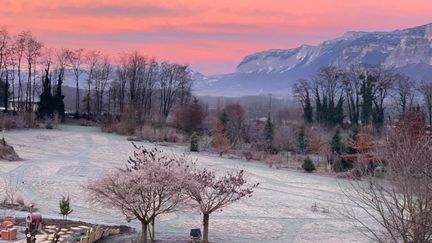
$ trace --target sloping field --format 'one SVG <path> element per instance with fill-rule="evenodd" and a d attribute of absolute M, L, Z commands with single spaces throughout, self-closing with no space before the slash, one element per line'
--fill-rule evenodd
<path fill-rule="evenodd" d="M 347 183 L 330 178 L 310 174 L 273 169 L 262 164 L 226 159 L 211 155 L 193 154 L 190 157 L 197 158 L 197 165 L 211 167 L 217 170 L 244 168 L 251 182 L 260 182 L 260 186 L 251 198 L 241 201 L 219 212 L 212 214 L 210 218 L 210 239 L 217 242 L 365 242 L 364 237 L 354 231 L 353 226 L 337 213 L 343 208 L 344 197 L 339 188 Z M 97 128 L 73 126 L 63 126 L 58 130 L 22 130 L 7 132 L 5 136 L 7 141 L 14 146 L 16 151 L 24 161 L 16 162 L 0 162 L 0 177 L 12 176 L 16 180 L 20 180 L 21 194 L 26 202 L 34 202 L 44 216 L 58 217 L 58 202 L 62 195 L 69 195 L 74 211 L 69 218 L 95 223 L 116 224 L 127 224 L 124 218 L 112 210 L 89 204 L 83 185 L 113 168 L 123 166 L 133 149 L 132 145 L 124 137 L 100 132 Z M 157 223 L 157 235 L 161 238 L 188 239 L 189 229 L 201 226 L 201 215 L 194 211 L 182 211 L 162 218 Z M 315 203 L 330 209 L 329 213 L 313 212 L 310 207 Z M 181 153 L 187 150 L 182 147 L 159 147 L 163 150 L 175 153 Z M 138 226 L 138 222 L 130 222 L 130 226 Z M 140 143 L 150 147 L 155 145 L 149 143 Z"/>

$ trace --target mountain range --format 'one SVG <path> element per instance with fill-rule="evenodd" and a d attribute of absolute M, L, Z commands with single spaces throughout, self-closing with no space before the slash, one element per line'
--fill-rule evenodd
<path fill-rule="evenodd" d="M 341 37 L 325 41 L 316 46 L 304 45 L 290 49 L 274 49 L 256 53 L 246 56 L 238 65 L 235 72 L 229 74 L 208 76 L 195 72 L 193 74 L 195 79 L 194 92 L 199 95 L 229 96 L 262 95 L 270 93 L 281 96 L 289 96 L 294 82 L 298 79 L 312 77 L 321 67 L 330 66 L 344 67 L 361 63 L 375 65 L 381 65 L 407 75 L 415 80 L 432 79 L 432 23 L 421 26 L 388 32 L 377 32 L 349 31 Z"/>

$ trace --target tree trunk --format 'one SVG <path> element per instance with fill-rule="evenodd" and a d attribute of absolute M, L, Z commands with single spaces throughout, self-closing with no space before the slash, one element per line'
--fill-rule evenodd
<path fill-rule="evenodd" d="M 91 89 L 91 85 L 92 71 L 90 71 L 88 82 L 88 86 L 87 99 L 87 120 L 90 120 L 90 101 Z"/>
<path fill-rule="evenodd" d="M 209 214 L 204 213 L 203 216 L 203 241 L 204 243 L 208 243 L 209 242 L 208 239 L 209 222 Z"/>
<path fill-rule="evenodd" d="M 432 107 L 431 105 L 428 109 L 429 117 L 429 125 L 432 126 Z"/>
<path fill-rule="evenodd" d="M 153 219 L 151 224 L 152 226 L 152 241 L 155 241 L 156 237 L 155 239 L 155 220 Z"/>
<path fill-rule="evenodd" d="M 76 101 L 75 108 L 75 114 L 78 118 L 79 112 L 79 105 L 80 101 L 79 98 L 79 78 L 77 78 L 76 81 L 76 95 L 75 99 L 76 97 L 75 103 Z"/>
<path fill-rule="evenodd" d="M 19 58 L 18 61 L 18 83 L 19 81 L 18 88 L 18 95 L 17 99 L 18 111 L 22 110 L 21 109 L 22 99 L 22 89 L 21 72 L 21 58 Z"/>
<path fill-rule="evenodd" d="M 6 113 L 8 112 L 8 108 L 9 92 L 9 75 L 7 69 L 6 72 L 6 81 L 4 89 L 4 101 L 5 111 Z"/>
<path fill-rule="evenodd" d="M 141 241 L 139 242 L 143 243 L 147 243 L 148 242 L 147 239 L 147 233 L 148 223 L 146 222 L 141 222 L 142 226 L 142 232 Z"/>

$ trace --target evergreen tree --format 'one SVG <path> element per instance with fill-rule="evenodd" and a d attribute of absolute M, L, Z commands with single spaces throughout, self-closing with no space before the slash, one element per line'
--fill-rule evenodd
<path fill-rule="evenodd" d="M 378 108 L 374 108 L 372 112 L 372 121 L 375 128 L 378 132 L 380 131 L 384 124 L 384 118 L 385 120 L 384 114 L 384 110 Z"/>
<path fill-rule="evenodd" d="M 350 140 L 351 138 L 354 142 L 356 140 L 359 132 L 359 130 L 358 126 L 354 126 L 351 131 L 350 136 Z"/>
<path fill-rule="evenodd" d="M 362 86 L 360 91 L 361 93 L 362 98 L 361 111 L 361 120 L 363 124 L 367 124 L 370 123 L 371 118 L 372 114 L 373 94 L 372 94 L 374 78 L 372 76 L 365 78 L 364 76 Z"/>
<path fill-rule="evenodd" d="M 339 129 L 337 129 L 335 133 L 335 134 L 330 142 L 330 145 L 332 152 L 337 154 L 340 155 L 345 151 L 345 149 Z"/>
<path fill-rule="evenodd" d="M 0 95 L 2 98 L 2 99 L 5 109 L 4 111 L 7 112 L 8 110 L 8 103 L 10 95 L 9 88 L 10 88 L 10 84 L 8 80 L 9 78 L 7 73 L 6 72 L 6 77 L 4 81 L 3 78 L 0 77 Z"/>
<path fill-rule="evenodd" d="M 359 101 L 355 101 L 353 97 L 350 97 L 351 109 L 352 114 L 351 114 L 350 118 L 351 124 L 355 126 L 359 124 L 360 114 L 359 116 L 360 111 L 358 107 L 357 109 L 357 102 Z"/>
<path fill-rule="evenodd" d="M 264 130 L 265 146 L 267 151 L 271 151 L 273 147 L 274 129 L 273 122 L 272 124 L 270 112 L 268 115 L 268 116 L 267 120 L 265 124 Z"/>
<path fill-rule="evenodd" d="M 417 104 L 416 107 L 415 111 L 416 109 L 416 113 L 417 112 L 421 113 L 421 109 L 420 104 Z"/>
<path fill-rule="evenodd" d="M 43 90 L 41 94 L 40 93 L 40 98 L 38 107 L 37 111 L 37 115 L 39 119 L 47 118 L 51 118 L 53 115 L 53 108 L 54 110 L 53 101 L 53 97 L 51 93 L 51 81 L 49 75 L 49 70 L 47 69 L 46 68 L 44 78 L 42 83 L 43 85 Z"/>
<path fill-rule="evenodd" d="M 320 122 L 322 119 L 322 106 L 319 93 L 318 90 L 318 89 L 315 90 L 316 94 L 316 101 L 315 99 L 316 105 L 316 113 L 315 118 L 317 122 Z"/>
<path fill-rule="evenodd" d="M 353 162 L 344 160 L 341 156 L 346 151 L 345 146 L 342 140 L 341 134 L 339 129 L 337 129 L 334 136 L 333 137 L 329 144 L 332 152 L 334 156 L 333 161 L 333 169 L 336 171 L 342 171 L 352 167 L 352 163 Z"/>
<path fill-rule="evenodd" d="M 309 157 L 305 159 L 302 165 L 302 167 L 305 171 L 309 173 L 310 173 L 317 169 L 316 168 L 312 160 Z"/>
<path fill-rule="evenodd" d="M 197 133 L 196 132 L 192 132 L 194 133 L 191 136 L 190 147 L 190 151 L 193 152 L 199 152 L 199 137 Z"/>
<path fill-rule="evenodd" d="M 367 86 L 367 90 L 366 96 L 367 100 L 367 104 L 370 115 L 372 117 L 372 121 L 373 125 L 377 132 L 380 132 L 382 127 L 383 127 L 385 117 L 384 116 L 384 107 L 383 107 L 375 100 L 374 99 L 378 97 L 374 97 L 372 92 L 373 88 L 378 80 L 378 77 L 371 75 L 369 77 L 368 75 Z"/>
<path fill-rule="evenodd" d="M 322 104 L 321 108 L 322 120 L 323 121 L 328 124 L 329 116 L 328 103 L 326 95 L 325 97 L 324 95 Z"/>
<path fill-rule="evenodd" d="M 307 90 L 306 93 L 306 98 L 304 108 L 304 118 L 305 122 L 311 124 L 313 121 L 313 109 L 310 100 L 309 92 Z"/>
<path fill-rule="evenodd" d="M 334 117 L 334 124 L 342 124 L 343 122 L 344 117 L 343 110 L 343 98 L 342 95 L 339 99 L 335 109 L 333 117 Z"/>
<path fill-rule="evenodd" d="M 297 145 L 299 150 L 302 154 L 306 154 L 308 151 L 308 142 L 306 138 L 305 129 L 304 127 L 301 127 L 297 135 Z"/>
<path fill-rule="evenodd" d="M 54 111 L 59 115 L 62 120 L 64 120 L 65 114 L 64 95 L 62 95 L 62 87 L 64 76 L 64 71 L 63 69 L 59 72 L 58 81 L 57 79 L 56 93 L 54 97 L 53 96 L 54 104 Z"/>
<path fill-rule="evenodd" d="M 359 130 L 357 126 L 354 126 L 351 131 L 349 137 L 349 141 L 348 145 L 345 149 L 346 154 L 355 154 L 358 152 L 356 148 L 352 147 L 352 144 L 357 140 L 357 136 L 359 132 Z M 354 161 L 346 159 L 342 159 L 341 162 L 344 169 L 351 169 L 353 166 Z"/>
<path fill-rule="evenodd" d="M 68 215 L 73 212 L 73 211 L 70 206 L 70 200 L 69 196 L 67 197 L 65 197 L 63 196 L 59 203 L 60 213 L 63 217 L 63 219 L 67 218 Z"/>
<path fill-rule="evenodd" d="M 332 99 L 328 99 L 328 105 L 326 115 L 327 124 L 330 125 L 335 125 L 336 123 L 336 118 L 335 109 L 334 100 Z"/>

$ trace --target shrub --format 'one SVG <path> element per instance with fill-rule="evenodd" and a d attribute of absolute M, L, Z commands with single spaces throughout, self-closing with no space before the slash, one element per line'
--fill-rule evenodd
<path fill-rule="evenodd" d="M 174 123 L 177 128 L 181 129 L 187 133 L 190 134 L 197 131 L 201 130 L 203 121 L 206 115 L 203 108 L 195 97 L 192 104 L 185 105 L 180 107 L 175 111 L 174 116 Z"/>
<path fill-rule="evenodd" d="M 297 149 L 296 138 L 296 133 L 295 129 L 291 126 L 276 126 L 275 129 L 273 144 L 274 148 L 279 150 L 292 151 Z"/>
<path fill-rule="evenodd" d="M 54 129 L 53 124 L 51 119 L 49 119 L 46 121 L 45 128 L 48 129 L 53 129 L 53 127 Z"/>
<path fill-rule="evenodd" d="M 299 131 L 298 130 L 297 139 L 297 145 L 299 150 L 302 154 L 306 154 L 309 152 L 308 149 L 309 146 L 307 137 L 306 136 L 306 131 L 305 127 L 301 127 Z"/>
<path fill-rule="evenodd" d="M 222 151 L 224 151 L 229 148 L 228 147 L 229 142 L 225 134 L 223 125 L 222 123 L 218 123 L 212 133 L 212 142 L 211 140 L 212 147 L 221 152 Z"/>
<path fill-rule="evenodd" d="M 191 137 L 190 146 L 190 151 L 193 152 L 199 152 L 199 144 L 198 146 L 199 140 L 199 136 L 194 132 Z"/>
<path fill-rule="evenodd" d="M 131 135 L 135 134 L 135 132 L 137 125 L 133 122 L 126 120 L 119 121 L 117 120 L 111 120 L 103 123 L 102 130 L 105 132 L 112 133 L 116 133 L 122 135 Z M 83 121 L 85 122 L 79 125 L 83 126 L 88 126 L 93 125 L 88 121 Z"/>
<path fill-rule="evenodd" d="M 73 212 L 73 211 L 70 206 L 70 199 L 68 195 L 68 197 L 64 197 L 64 195 L 61 200 L 59 202 L 60 213 L 63 217 L 63 219 L 67 218 L 68 215 Z"/>
<path fill-rule="evenodd" d="M 313 162 L 310 158 L 306 158 L 303 163 L 302 167 L 305 171 L 309 173 L 310 173 L 317 169 L 316 168 Z"/>
<path fill-rule="evenodd" d="M 8 129 L 27 128 L 33 128 L 37 127 L 37 125 L 34 113 L 20 112 L 19 112 L 15 114 L 15 115 L 11 113 L 0 114 L 0 125 L 2 129 Z"/>
<path fill-rule="evenodd" d="M 242 153 L 244 154 L 243 155 L 247 161 L 248 161 L 252 160 L 253 156 L 251 152 L 247 151 Z"/>
<path fill-rule="evenodd" d="M 124 120 L 123 120 L 118 123 L 117 123 L 115 128 L 116 132 L 117 133 L 121 135 L 131 135 L 135 133 L 136 127 L 137 126 L 135 122 L 134 121 Z"/>
<path fill-rule="evenodd" d="M 179 137 L 175 131 L 169 131 L 168 134 L 165 135 L 165 141 L 171 143 L 177 143 L 179 141 Z"/>

